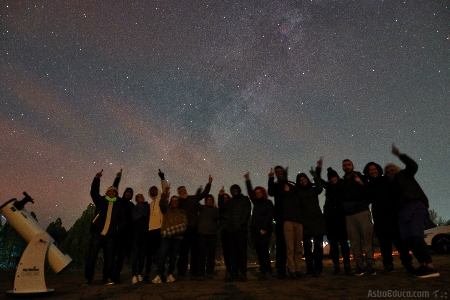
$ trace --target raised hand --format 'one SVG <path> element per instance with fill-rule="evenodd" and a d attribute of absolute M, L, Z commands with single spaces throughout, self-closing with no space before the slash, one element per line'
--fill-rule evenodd
<path fill-rule="evenodd" d="M 392 146 L 392 150 L 391 151 L 394 155 L 398 156 L 400 155 L 400 151 L 399 150 L 395 145 L 393 142 Z"/>
<path fill-rule="evenodd" d="M 103 168 L 100 172 L 96 173 L 95 178 L 100 178 L 102 176 Z"/>
<path fill-rule="evenodd" d="M 271 168 L 270 173 L 268 175 L 269 178 L 274 178 L 274 175 L 273 168 Z"/>
<path fill-rule="evenodd" d="M 121 178 L 123 169 L 121 167 L 120 171 L 116 174 L 117 177 Z"/>
<path fill-rule="evenodd" d="M 249 172 L 246 172 L 244 175 L 245 180 L 248 181 L 250 180 L 250 177 Z"/>
<path fill-rule="evenodd" d="M 311 165 L 311 170 L 310 168 L 309 172 L 314 178 L 316 175 L 316 173 L 313 167 Z"/>
<path fill-rule="evenodd" d="M 323 157 L 319 157 L 321 158 L 317 161 L 317 166 L 318 168 L 322 168 L 323 162 Z"/>
<path fill-rule="evenodd" d="M 163 180 L 165 179 L 165 174 L 160 170 L 162 169 L 157 169 L 159 170 L 158 175 L 162 181 Z"/>

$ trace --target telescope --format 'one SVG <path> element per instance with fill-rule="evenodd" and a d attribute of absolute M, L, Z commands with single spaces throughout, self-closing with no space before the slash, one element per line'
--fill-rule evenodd
<path fill-rule="evenodd" d="M 6 292 L 8 295 L 18 296 L 23 295 L 28 296 L 33 295 L 52 294 L 55 289 L 47 289 L 45 282 L 44 269 L 45 260 L 46 258 L 50 266 L 57 275 L 69 266 L 72 261 L 70 257 L 38 223 L 35 219 L 24 207 L 28 202 L 34 203 L 33 199 L 25 192 L 23 192 L 24 197 L 22 200 L 12 199 L 0 206 L 0 214 L 4 216 L 13 227 L 24 239 L 28 244 L 21 258 L 17 268 L 14 280 L 14 289 Z"/>

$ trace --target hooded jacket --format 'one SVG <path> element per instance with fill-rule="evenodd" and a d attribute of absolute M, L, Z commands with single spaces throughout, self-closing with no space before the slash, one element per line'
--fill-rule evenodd
<path fill-rule="evenodd" d="M 160 208 L 161 190 L 157 187 L 156 187 L 158 192 L 156 196 L 152 197 L 150 194 L 150 189 L 149 192 L 149 196 L 151 200 L 150 204 L 149 202 L 150 208 L 149 231 L 151 230 L 160 229 L 162 225 L 163 217 L 163 213 L 162 213 Z M 167 186 L 167 181 L 165 180 L 161 180 L 161 185 L 163 191 Z"/>
<path fill-rule="evenodd" d="M 323 215 L 320 206 L 319 202 L 318 195 L 322 193 L 323 189 L 321 181 L 319 177 L 315 176 L 314 179 L 315 184 L 313 185 L 305 173 L 299 173 L 296 178 L 297 189 L 300 201 L 300 206 L 302 214 L 303 223 L 303 233 L 309 235 L 326 235 L 326 227 Z M 309 183 L 305 186 L 300 185 L 300 178 L 305 177 Z"/>

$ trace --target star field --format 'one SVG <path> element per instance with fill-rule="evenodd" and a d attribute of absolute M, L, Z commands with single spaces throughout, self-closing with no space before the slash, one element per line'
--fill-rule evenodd
<path fill-rule="evenodd" d="M 322 155 L 325 168 L 331 166 L 342 175 L 341 160 L 350 158 L 359 172 L 371 160 L 383 165 L 390 162 L 403 166 L 389 151 L 392 143 L 419 163 L 419 170 L 416 177 L 430 200 L 430 206 L 445 220 L 450 219 L 449 196 L 449 142 L 448 135 L 450 107 L 450 6 L 442 1 L 312 1 L 178 1 L 119 1 L 59 2 L 49 1 L 27 2 L 4 1 L 0 5 L 1 32 L 0 51 L 0 161 L 3 173 L 0 179 L 0 205 L 26 191 L 36 200 L 26 208 L 35 211 L 39 220 L 44 226 L 60 217 L 68 229 L 91 201 L 89 194 L 90 184 L 96 172 L 104 170 L 101 185 L 102 192 L 112 183 L 116 173 L 123 167 L 123 178 L 119 189 L 120 195 L 127 186 L 146 196 L 149 187 L 158 184 L 158 168 L 164 172 L 175 194 L 177 186 L 185 185 L 190 193 L 207 183 L 209 173 L 214 177 L 212 192 L 216 196 L 221 187 L 237 183 L 244 187 L 244 173 L 249 171 L 253 184 L 267 186 L 267 174 L 274 165 L 289 166 L 290 179 L 294 181 L 296 173 L 308 171 Z"/>

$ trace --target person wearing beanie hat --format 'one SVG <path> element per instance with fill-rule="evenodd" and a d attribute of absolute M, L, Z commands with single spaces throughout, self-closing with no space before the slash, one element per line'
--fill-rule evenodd
<path fill-rule="evenodd" d="M 323 237 L 326 233 L 326 227 L 323 215 L 319 203 L 318 195 L 322 193 L 323 189 L 321 182 L 316 173 L 312 168 L 310 171 L 314 178 L 314 183 L 313 185 L 305 173 L 299 173 L 296 178 L 296 184 L 299 195 L 301 211 L 303 215 L 303 241 L 304 255 L 307 268 L 307 277 L 315 276 L 316 277 L 321 276 L 323 268 Z"/>
<path fill-rule="evenodd" d="M 374 223 L 374 229 L 378 239 L 383 262 L 384 269 L 381 273 L 387 275 L 394 271 L 394 267 L 392 253 L 392 243 L 394 244 L 400 256 L 400 259 L 405 268 L 411 273 L 414 269 L 411 263 L 412 259 L 406 246 L 401 239 L 398 223 L 397 210 L 395 198 L 390 192 L 391 188 L 387 177 L 383 175 L 383 170 L 380 165 L 374 162 L 368 162 L 363 171 L 364 175 L 368 178 L 367 189 L 367 194 L 368 200 L 372 205 L 372 212 Z"/>
<path fill-rule="evenodd" d="M 317 163 L 316 173 L 326 191 L 325 192 L 325 203 L 323 207 L 323 212 L 327 233 L 327 239 L 330 246 L 330 254 L 334 266 L 333 275 L 339 275 L 341 271 L 339 259 L 339 247 L 341 250 L 344 266 L 345 275 L 351 275 L 350 262 L 350 250 L 348 245 L 348 241 L 346 226 L 345 215 L 342 208 L 342 200 L 339 188 L 342 183 L 337 172 L 333 169 L 331 167 L 327 168 L 327 175 L 328 181 L 321 179 L 321 172 L 323 163 L 323 159 L 321 157 Z"/>
<path fill-rule="evenodd" d="M 231 276 L 226 278 L 226 281 L 247 281 L 247 246 L 248 222 L 250 218 L 251 206 L 250 199 L 242 194 L 240 186 L 235 184 L 230 187 L 230 191 L 232 198 L 225 203 L 223 202 L 223 198 L 219 196 L 219 208 L 225 205 L 225 228 L 228 232 L 228 242 L 230 257 L 231 258 L 232 272 Z M 219 193 L 222 196 L 225 192 L 223 186 Z"/>
<path fill-rule="evenodd" d="M 429 204 L 428 199 L 424 192 L 414 177 L 418 170 L 418 166 L 416 162 L 405 154 L 401 154 L 398 148 L 393 145 L 391 152 L 401 160 L 406 166 L 404 170 L 399 170 L 392 167 L 386 169 L 386 175 L 392 183 L 394 187 L 392 192 L 397 198 L 399 224 L 400 234 L 402 239 L 406 245 L 412 252 L 414 256 L 420 264 L 419 269 L 415 270 L 414 275 L 420 278 L 427 278 L 440 276 L 435 267 L 427 245 L 424 240 L 424 224 L 428 216 L 428 212 Z"/>
<path fill-rule="evenodd" d="M 258 257 L 260 274 L 258 278 L 260 280 L 268 280 L 271 276 L 272 270 L 269 249 L 272 233 L 272 226 L 274 210 L 274 206 L 271 200 L 268 199 L 267 193 L 264 187 L 258 186 L 253 190 L 249 172 L 244 175 L 248 194 L 253 205 L 252 217 L 250 227 L 252 241 Z"/>
<path fill-rule="evenodd" d="M 133 208 L 131 213 L 132 223 L 132 256 L 132 284 L 135 284 L 139 282 L 143 281 L 142 272 L 143 271 L 146 253 L 148 227 L 150 211 L 150 207 L 142 194 L 137 194 L 135 198 L 136 204 Z"/>
<path fill-rule="evenodd" d="M 113 186 L 107 189 L 104 196 L 99 195 L 100 184 L 100 180 L 103 170 L 95 174 L 92 184 L 90 194 L 95 206 L 94 218 L 91 223 L 90 230 L 91 234 L 89 244 L 88 257 L 85 269 L 85 285 L 91 284 L 94 276 L 95 265 L 100 249 L 103 249 L 104 262 L 103 275 L 103 281 L 105 285 L 110 285 L 114 284 L 113 278 L 114 264 L 114 255 L 116 244 L 117 235 L 122 231 L 125 224 L 125 216 L 123 206 L 117 199 L 117 187 Z"/>
<path fill-rule="evenodd" d="M 112 280 L 116 283 L 120 283 L 120 276 L 123 266 L 126 257 L 130 258 L 132 249 L 133 225 L 131 214 L 134 207 L 133 200 L 134 191 L 131 187 L 127 187 L 124 191 L 122 197 L 118 197 L 117 201 L 121 203 L 124 209 L 125 220 L 125 224 L 123 230 L 118 234 L 117 239 L 117 243 L 116 252 L 114 256 L 115 260 L 113 272 L 113 276 Z M 122 168 L 117 174 L 113 184 L 113 186 L 118 189 L 122 176 Z"/>

